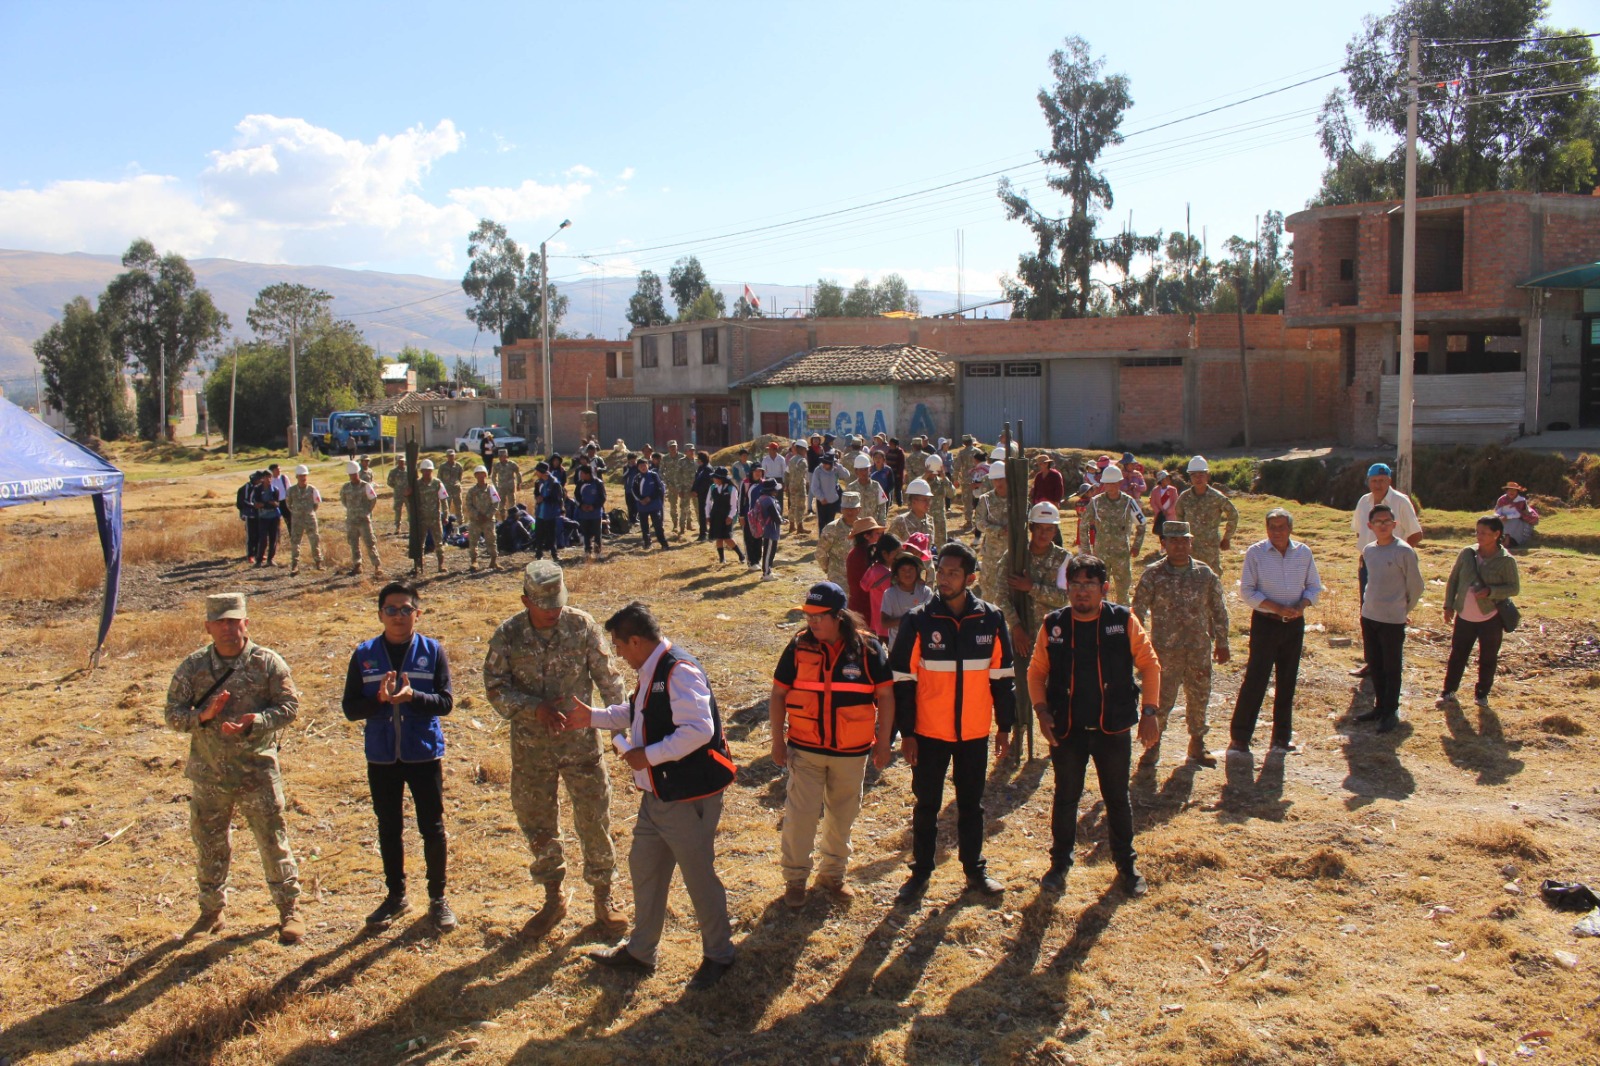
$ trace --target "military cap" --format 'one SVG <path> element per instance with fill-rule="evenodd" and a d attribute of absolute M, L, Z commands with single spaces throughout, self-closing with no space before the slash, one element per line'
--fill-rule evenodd
<path fill-rule="evenodd" d="M 1183 521 L 1176 521 L 1168 520 L 1163 525 L 1161 535 L 1162 539 L 1173 538 L 1192 538 L 1189 522 Z"/>
<path fill-rule="evenodd" d="M 841 495 L 841 510 L 858 509 L 860 506 L 860 495 L 855 492 L 846 492 Z"/>
<path fill-rule="evenodd" d="M 542 560 L 528 564 L 524 571 L 523 593 L 538 609 L 553 610 L 565 606 L 568 601 L 562 568 L 556 563 Z"/>
<path fill-rule="evenodd" d="M 217 621 L 229 619 L 244 619 L 248 618 L 245 593 L 232 592 L 207 595 L 206 603 L 207 621 Z"/>

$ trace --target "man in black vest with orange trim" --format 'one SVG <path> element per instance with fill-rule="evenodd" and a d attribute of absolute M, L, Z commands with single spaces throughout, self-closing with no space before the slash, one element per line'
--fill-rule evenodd
<path fill-rule="evenodd" d="M 1146 698 L 1141 711 L 1141 687 L 1134 677 L 1136 669 L 1145 694 L 1160 693 L 1161 664 L 1142 626 L 1128 607 L 1104 601 L 1109 588 L 1107 563 L 1094 556 L 1079 554 L 1067 562 L 1069 606 L 1048 614 L 1041 625 L 1028 673 L 1029 689 L 1038 722 L 1050 747 L 1057 782 L 1053 805 L 1051 863 L 1040 883 L 1048 892 L 1061 892 L 1073 862 L 1078 807 L 1090 758 L 1094 761 L 1106 814 L 1111 851 L 1124 891 L 1131 896 L 1144 896 L 1148 886 L 1136 868 L 1130 795 L 1131 733 L 1136 724 L 1140 741 L 1147 750 L 1159 740 L 1158 707 Z"/>
<path fill-rule="evenodd" d="M 902 736 L 902 753 L 913 772 L 913 854 L 911 874 L 897 895 L 897 905 L 912 906 L 923 896 L 934 867 L 938 814 L 942 806 L 944 781 L 952 766 L 958 813 L 959 856 L 967 876 L 967 889 L 990 897 L 1001 894 L 1005 886 L 988 875 L 983 853 L 983 791 L 987 772 L 989 734 L 998 725 L 995 747 L 997 762 L 1007 757 L 1015 715 L 1014 668 L 1010 639 L 1001 609 L 970 593 L 978 564 L 973 552 L 957 541 L 939 549 L 935 574 L 937 598 L 904 615 L 890 658 L 896 701 L 896 724 Z"/>
<path fill-rule="evenodd" d="M 662 637 L 657 621 L 645 605 L 634 601 L 604 622 L 616 654 L 638 672 L 638 686 L 631 700 L 599 710 L 576 700 L 564 719 L 566 729 L 592 728 L 626 731 L 614 741 L 642 793 L 629 860 L 635 907 L 634 929 L 628 942 L 590 954 L 593 961 L 621 971 L 650 972 L 655 967 L 673 869 L 680 869 L 701 930 L 703 961 L 688 986 L 690 990 L 710 989 L 733 967 L 735 956 L 725 890 L 714 869 L 715 838 L 722 811 L 722 792 L 736 776 L 714 697 L 698 661 Z"/>

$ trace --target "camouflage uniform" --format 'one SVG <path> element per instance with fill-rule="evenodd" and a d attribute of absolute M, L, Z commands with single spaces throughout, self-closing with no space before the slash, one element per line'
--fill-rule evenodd
<path fill-rule="evenodd" d="M 1027 594 L 1030 606 L 1030 617 L 1024 618 L 1018 613 L 1012 591 L 1004 579 L 1010 574 L 1009 550 L 1002 550 L 997 561 L 997 569 L 1003 589 L 992 597 L 986 594 L 983 598 L 999 607 L 1010 628 L 1021 626 L 1030 641 L 1036 637 L 1039 626 L 1047 614 L 1068 604 L 1068 592 L 1057 584 L 1063 566 L 1071 555 L 1065 548 L 1051 543 L 1044 554 L 1038 555 L 1029 550 L 1026 573 L 1033 583 L 1033 589 Z M 1025 663 L 1028 657 L 1018 654 L 1018 663 Z M 1025 676 L 1025 667 L 1018 665 L 1019 676 Z"/>
<path fill-rule="evenodd" d="M 819 533 L 815 555 L 816 564 L 823 570 L 827 580 L 836 584 L 842 589 L 848 589 L 847 572 L 847 557 L 854 544 L 850 532 L 851 523 L 846 522 L 842 515 L 825 526 Z"/>
<path fill-rule="evenodd" d="M 906 484 L 915 479 L 924 477 L 926 472 L 926 460 L 929 453 L 925 452 L 919 444 L 906 452 Z"/>
<path fill-rule="evenodd" d="M 952 462 L 955 484 L 960 496 L 961 505 L 969 527 L 972 523 L 974 495 L 972 481 L 972 473 L 977 463 L 977 453 L 973 446 L 964 444 L 952 456 Z"/>
<path fill-rule="evenodd" d="M 436 476 L 446 489 L 448 496 L 449 511 L 459 519 L 464 518 L 463 505 L 463 496 L 461 486 L 464 470 L 460 463 L 454 460 L 448 460 L 437 467 Z"/>
<path fill-rule="evenodd" d="M 387 475 L 386 482 L 393 494 L 394 522 L 394 530 L 396 534 L 400 531 L 407 502 L 406 496 L 407 472 L 404 466 L 400 464 L 396 464 Z"/>
<path fill-rule="evenodd" d="M 465 515 L 468 526 L 469 555 L 470 565 L 475 568 L 477 564 L 479 537 L 486 541 L 491 568 L 498 568 L 498 555 L 495 524 L 496 520 L 496 503 L 492 495 L 492 487 L 486 482 L 482 485 L 475 484 L 467 490 L 465 498 Z"/>
<path fill-rule="evenodd" d="M 1146 527 L 1142 510 L 1129 494 L 1123 492 L 1115 502 L 1102 494 L 1089 500 L 1079 529 L 1086 525 L 1094 528 L 1093 554 L 1105 561 L 1113 588 L 1112 602 L 1126 605 L 1132 586 L 1132 560 L 1139 555 L 1145 538 Z"/>
<path fill-rule="evenodd" d="M 247 640 L 242 653 L 230 663 L 208 646 L 191 654 L 179 665 L 169 685 L 165 714 L 168 726 L 191 737 L 186 776 L 191 783 L 190 828 L 198 854 L 197 878 L 201 911 L 219 911 L 226 905 L 231 857 L 232 816 L 237 807 L 255 837 L 271 895 L 282 915 L 292 911 L 299 893 L 298 873 L 286 831 L 284 790 L 278 763 L 278 732 L 297 716 L 299 697 L 286 663 L 279 654 Z M 231 667 L 235 669 L 215 691 L 232 694 L 218 715 L 203 726 L 197 722 L 204 705 L 195 705 Z M 230 737 L 222 735 L 219 725 L 251 713 L 259 717 L 250 732 Z"/>
<path fill-rule="evenodd" d="M 298 556 L 302 535 L 309 538 L 314 567 L 322 569 L 324 564 L 320 546 L 319 526 L 316 512 L 320 504 L 320 493 L 309 483 L 303 487 L 297 483 L 289 487 L 287 495 L 287 506 L 292 519 L 290 527 L 291 572 L 298 567 Z"/>
<path fill-rule="evenodd" d="M 508 458 L 500 458 L 494 465 L 490 478 L 500 496 L 500 501 L 496 517 L 503 520 L 514 507 L 516 502 L 516 492 L 522 483 L 522 474 L 519 467 Z"/>
<path fill-rule="evenodd" d="M 415 487 L 417 495 L 415 505 L 420 521 L 421 548 L 425 552 L 427 538 L 432 535 L 439 571 L 444 572 L 444 552 L 443 516 L 447 506 L 447 500 L 440 500 L 441 482 L 434 478 L 419 477 Z M 413 573 L 421 574 L 421 559 L 419 554 Z"/>
<path fill-rule="evenodd" d="M 954 487 L 950 479 L 940 474 L 930 474 L 926 477 L 933 494 L 930 515 L 935 531 L 933 543 L 936 549 L 946 543 L 948 538 L 947 506 L 955 497 Z"/>
<path fill-rule="evenodd" d="M 838 465 L 841 470 L 853 475 L 855 457 L 863 452 L 859 446 L 851 444 L 841 453 Z"/>
<path fill-rule="evenodd" d="M 1203 738 L 1207 730 L 1207 709 L 1211 689 L 1213 648 L 1219 640 L 1226 640 L 1229 619 L 1219 576 L 1196 558 L 1185 568 L 1172 567 L 1163 559 L 1144 568 L 1131 605 L 1134 615 L 1148 628 L 1161 668 L 1162 681 L 1157 714 L 1163 733 L 1181 685 L 1185 693 L 1187 729 L 1192 740 Z"/>
<path fill-rule="evenodd" d="M 992 492 L 977 501 L 975 525 L 983 534 L 979 552 L 979 586 L 981 598 L 996 604 L 1010 591 L 1000 568 L 1002 558 L 1007 554 L 1009 543 L 1009 498 L 1003 499 Z"/>
<path fill-rule="evenodd" d="M 791 526 L 796 529 L 803 528 L 806 515 L 806 505 L 808 496 L 809 466 L 805 455 L 791 455 L 787 461 L 787 470 L 784 482 L 785 505 Z"/>
<path fill-rule="evenodd" d="M 695 508 L 695 499 L 692 488 L 696 466 L 696 460 L 686 452 L 675 457 L 669 454 L 663 458 L 661 473 L 666 487 L 673 531 L 680 534 L 693 526 L 693 516 Z"/>
<path fill-rule="evenodd" d="M 551 737 L 535 715 L 536 706 L 548 699 L 564 712 L 574 698 L 590 703 L 595 686 L 607 706 L 626 699 L 622 678 L 608 657 L 602 628 L 588 613 L 564 606 L 553 630 L 536 631 L 525 611 L 503 622 L 493 635 L 484 664 L 485 693 L 496 711 L 511 722 L 512 760 L 511 797 L 514 811 L 534 857 L 529 869 L 535 884 L 552 884 L 564 879 L 565 869 L 558 822 L 557 779 L 564 780 L 572 807 L 572 821 L 584 853 L 584 878 L 591 886 L 610 887 L 616 863 L 609 827 L 610 785 L 602 750 L 602 730 L 570 730 Z"/>
<path fill-rule="evenodd" d="M 1223 572 L 1220 556 L 1220 540 L 1232 538 L 1238 523 L 1238 512 L 1232 501 L 1213 486 L 1209 484 L 1203 497 L 1196 495 L 1192 487 L 1183 491 L 1178 497 L 1175 507 L 1175 520 L 1188 522 L 1193 536 L 1193 557 L 1206 563 L 1220 579 Z"/>
<path fill-rule="evenodd" d="M 845 487 L 845 491 L 855 491 L 862 499 L 860 517 L 872 517 L 881 525 L 888 526 L 888 498 L 881 487 L 869 478 L 865 486 L 857 479 Z"/>
<path fill-rule="evenodd" d="M 378 572 L 380 561 L 375 545 L 371 514 L 376 505 L 376 499 L 368 496 L 367 489 L 370 482 L 347 482 L 340 489 L 340 502 L 345 511 L 346 534 L 353 572 L 359 572 L 361 568 L 361 548 L 364 544 L 374 572 Z"/>
<path fill-rule="evenodd" d="M 375 477 L 372 471 L 368 468 L 362 468 L 358 474 L 359 481 L 370 484 L 375 483 Z"/>
<path fill-rule="evenodd" d="M 930 510 L 929 516 L 919 518 L 914 512 L 908 510 L 899 514 L 889 523 L 887 532 L 895 536 L 904 544 L 912 534 L 922 533 L 927 535 L 931 542 L 934 536 L 935 528 Z"/>

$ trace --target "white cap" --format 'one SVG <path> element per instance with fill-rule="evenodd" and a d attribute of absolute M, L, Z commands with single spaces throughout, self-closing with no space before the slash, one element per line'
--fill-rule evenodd
<path fill-rule="evenodd" d="M 990 461 L 1003 460 L 1007 457 L 1006 449 L 1002 446 L 998 446 L 991 450 L 990 457 Z"/>
<path fill-rule="evenodd" d="M 474 469 L 474 475 L 479 474 L 483 474 L 487 475 L 489 471 L 487 467 L 480 465 Z"/>
<path fill-rule="evenodd" d="M 853 467 L 858 470 L 865 469 L 870 469 L 871 465 L 870 457 L 864 453 L 858 453 L 853 460 Z"/>
<path fill-rule="evenodd" d="M 357 474 L 361 471 L 361 467 L 359 463 L 355 461 L 348 461 L 345 467 L 347 474 Z"/>
<path fill-rule="evenodd" d="M 1005 480 L 1006 476 L 1004 462 L 995 461 L 990 463 L 988 471 L 988 477 L 990 481 L 999 480 Z"/>
<path fill-rule="evenodd" d="M 424 459 L 419 463 L 418 470 L 434 470 L 434 465 L 431 459 Z"/>
<path fill-rule="evenodd" d="M 1029 512 L 1029 520 L 1030 524 L 1058 525 L 1060 521 L 1060 512 L 1056 505 L 1047 501 L 1041 501 L 1033 506 Z"/>
<path fill-rule="evenodd" d="M 926 467 L 932 470 L 943 470 L 943 460 L 937 454 L 927 456 L 925 463 Z"/>
<path fill-rule="evenodd" d="M 933 496 L 931 487 L 925 479 L 921 478 L 913 479 L 906 487 L 905 492 L 908 495 Z"/>
<path fill-rule="evenodd" d="M 1202 456 L 1196 455 L 1189 462 L 1187 466 L 1187 472 L 1191 473 L 1198 472 L 1209 472 L 1209 466 L 1206 459 Z"/>
<path fill-rule="evenodd" d="M 1123 472 L 1118 465 L 1110 464 L 1101 471 L 1100 476 L 1100 481 L 1105 484 L 1114 484 L 1122 482 L 1124 478 Z"/>
<path fill-rule="evenodd" d="M 296 466 L 294 472 L 295 476 L 308 475 L 310 471 L 307 465 L 302 464 Z"/>

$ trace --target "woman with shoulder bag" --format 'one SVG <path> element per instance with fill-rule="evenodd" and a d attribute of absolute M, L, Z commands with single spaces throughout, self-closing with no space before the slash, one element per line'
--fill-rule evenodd
<path fill-rule="evenodd" d="M 1475 643 L 1478 648 L 1478 676 L 1475 688 L 1475 703 L 1486 709 L 1504 633 L 1516 627 L 1518 616 L 1512 598 L 1521 591 L 1517 561 L 1502 545 L 1503 522 L 1497 515 L 1486 515 L 1476 519 L 1476 547 L 1464 548 L 1457 559 L 1445 587 L 1444 622 L 1453 625 L 1451 647 L 1439 706 L 1457 704 L 1457 690 Z"/>

